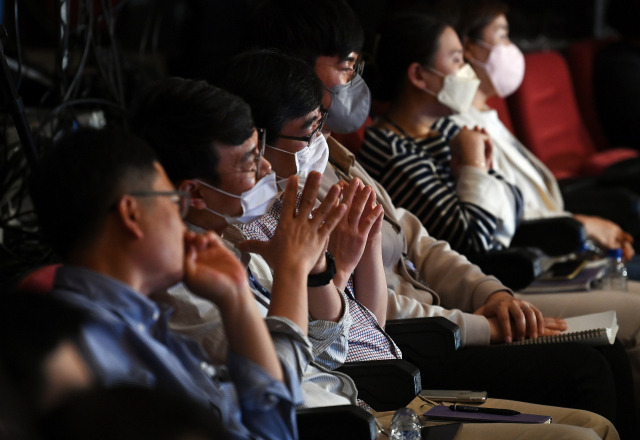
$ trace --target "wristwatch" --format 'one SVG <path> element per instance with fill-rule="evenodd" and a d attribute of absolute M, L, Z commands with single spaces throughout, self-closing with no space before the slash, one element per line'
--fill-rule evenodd
<path fill-rule="evenodd" d="M 334 278 L 336 274 L 336 269 L 335 260 L 332 254 L 327 250 L 325 253 L 327 267 L 325 271 L 317 274 L 308 274 L 307 285 L 309 287 L 318 287 L 327 285 Z"/>

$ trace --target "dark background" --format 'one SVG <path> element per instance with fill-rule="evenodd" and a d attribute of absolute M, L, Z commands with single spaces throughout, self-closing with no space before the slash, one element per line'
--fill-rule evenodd
<path fill-rule="evenodd" d="M 116 38 L 121 49 L 139 63 L 166 73 L 185 76 L 197 76 L 203 63 L 213 63 L 239 51 L 238 43 L 247 30 L 244 21 L 256 0 L 93 0 L 96 33 L 105 32 L 106 24 L 101 18 L 105 11 L 114 17 Z M 611 32 L 604 15 L 608 0 L 505 0 L 510 6 L 509 18 L 513 40 L 525 51 L 547 48 L 563 49 L 571 42 L 582 38 L 608 36 Z M 55 52 L 59 47 L 59 0 L 0 0 L 4 11 L 2 21 L 8 29 L 9 39 L 4 43 L 7 56 L 15 58 L 20 43 L 25 62 L 52 75 L 55 70 Z M 456 12 L 459 7 L 456 0 L 348 0 L 360 18 L 367 36 L 365 50 L 371 49 L 377 25 L 393 11 L 405 8 L 419 8 L 426 11 Z M 84 37 L 81 9 L 86 9 L 87 0 L 68 0 L 70 15 L 71 48 L 78 46 Z M 14 22 L 16 4 L 18 4 L 18 34 Z M 103 44 L 111 43 L 104 36 Z"/>
<path fill-rule="evenodd" d="M 54 255 L 39 241 L 35 218 L 30 206 L 26 184 L 31 170 L 13 124 L 13 115 L 8 109 L 13 100 L 6 91 L 6 84 L 11 83 L 24 104 L 23 117 L 27 120 L 33 132 L 38 153 L 57 137 L 84 124 L 101 124 L 124 119 L 122 110 L 143 81 L 169 74 L 196 78 L 204 68 L 211 69 L 239 51 L 243 35 L 248 31 L 245 21 L 256 0 L 0 0 L 1 22 L 7 29 L 7 37 L 2 40 L 9 71 L 0 76 L 3 86 L 0 122 L 0 290 L 33 268 L 56 260 Z M 512 39 L 525 51 L 549 48 L 563 50 L 572 42 L 586 38 L 610 36 L 612 32 L 605 20 L 606 0 L 511 0 L 509 17 Z M 364 56 L 370 55 L 377 25 L 392 12 L 404 8 L 418 8 L 443 14 L 455 14 L 458 0 L 348 0 L 360 18 L 366 34 Z M 61 19 L 61 9 L 69 12 L 66 20 Z"/>

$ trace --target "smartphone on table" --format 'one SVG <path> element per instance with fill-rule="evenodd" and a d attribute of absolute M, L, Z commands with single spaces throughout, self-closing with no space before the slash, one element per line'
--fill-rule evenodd
<path fill-rule="evenodd" d="M 428 389 L 426 390 L 421 390 L 419 394 L 424 398 L 435 401 L 472 403 L 484 403 L 487 398 L 487 391 L 471 390 L 440 390 Z"/>

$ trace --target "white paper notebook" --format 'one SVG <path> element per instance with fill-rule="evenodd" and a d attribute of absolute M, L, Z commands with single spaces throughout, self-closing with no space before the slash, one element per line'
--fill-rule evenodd
<path fill-rule="evenodd" d="M 552 343 L 575 342 L 584 343 L 595 346 L 613 344 L 618 330 L 616 312 L 612 310 L 603 312 L 566 318 L 568 329 L 559 335 L 543 336 L 533 339 L 527 339 L 510 343 L 514 345 L 541 344 Z"/>

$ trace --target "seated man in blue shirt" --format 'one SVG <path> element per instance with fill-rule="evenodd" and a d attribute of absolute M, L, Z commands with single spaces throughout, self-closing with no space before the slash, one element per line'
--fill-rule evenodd
<path fill-rule="evenodd" d="M 301 400 L 299 379 L 294 366 L 281 362 L 277 354 L 308 342 L 300 339 L 283 325 L 280 332 L 270 335 L 253 299 L 244 267 L 214 233 L 198 234 L 187 231 L 181 218 L 189 204 L 188 195 L 175 190 L 150 148 L 134 136 L 118 131 L 78 131 L 46 152 L 34 172 L 31 189 L 34 204 L 44 235 L 66 264 L 57 271 L 52 296 L 87 312 L 91 318 L 81 329 L 79 344 L 100 385 L 134 384 L 162 390 L 189 398 L 213 410 L 232 438 L 296 438 L 295 408 Z M 228 367 L 212 364 L 197 342 L 168 329 L 166 311 L 148 296 L 164 289 L 182 280 L 191 291 L 215 303 L 220 308 L 229 342 Z"/>

